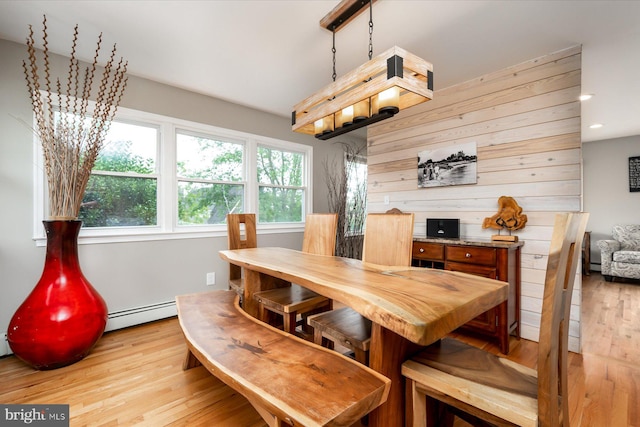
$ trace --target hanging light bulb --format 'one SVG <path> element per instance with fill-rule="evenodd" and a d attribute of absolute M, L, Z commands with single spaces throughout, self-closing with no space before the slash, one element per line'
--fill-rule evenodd
<path fill-rule="evenodd" d="M 347 107 L 343 109 L 342 108 L 341 114 L 342 126 L 348 126 L 353 124 L 354 111 L 354 107 L 355 106 L 351 105 Z"/>
<path fill-rule="evenodd" d="M 331 115 L 315 121 L 314 124 L 315 135 L 325 135 L 334 131 L 334 117 L 335 116 Z"/>
<path fill-rule="evenodd" d="M 377 95 L 378 101 L 378 114 L 386 113 L 395 114 L 399 111 L 399 104 L 400 92 L 398 87 L 394 86 L 381 92 Z"/>
<path fill-rule="evenodd" d="M 359 102 L 354 105 L 353 122 L 359 122 L 365 120 L 370 117 L 370 105 L 369 98 L 366 99 Z"/>

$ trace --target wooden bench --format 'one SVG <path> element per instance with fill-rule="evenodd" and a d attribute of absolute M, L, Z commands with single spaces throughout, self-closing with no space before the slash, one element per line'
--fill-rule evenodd
<path fill-rule="evenodd" d="M 215 291 L 176 296 L 180 324 L 184 334 L 189 352 L 183 368 L 188 369 L 202 364 L 212 374 L 247 398 L 265 420 L 269 426 L 281 426 L 283 421 L 292 426 L 349 426 L 386 401 L 390 386 L 390 380 L 373 370 L 337 353 L 299 338 L 261 322 L 245 313 L 239 306 L 236 294 L 232 291 Z"/>

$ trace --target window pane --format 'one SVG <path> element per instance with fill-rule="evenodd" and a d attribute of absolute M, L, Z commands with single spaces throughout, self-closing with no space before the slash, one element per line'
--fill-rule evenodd
<path fill-rule="evenodd" d="M 153 178 L 139 178 L 103 175 L 91 175 L 85 193 L 79 215 L 79 219 L 83 221 L 83 227 L 149 226 L 157 224 L 157 180 Z"/>
<path fill-rule="evenodd" d="M 158 133 L 158 128 L 117 122 L 112 122 L 103 147 L 94 167 L 94 170 L 117 172 L 133 172 L 143 174 L 151 174 L 156 172 L 156 164 Z"/>
<path fill-rule="evenodd" d="M 243 145 L 235 143 L 177 133 L 177 175 L 184 178 L 203 179 L 234 182 L 243 180 Z"/>
<path fill-rule="evenodd" d="M 313 150 L 310 146 L 227 130 L 221 130 L 208 126 L 122 108 L 118 112 L 118 120 L 112 123 L 94 167 L 84 195 L 79 217 L 83 222 L 83 237 L 97 237 L 118 240 L 135 240 L 138 234 L 151 235 L 155 233 L 184 233 L 224 229 L 226 214 L 230 212 L 255 212 L 262 217 L 260 221 L 297 229 L 303 222 L 309 200 L 310 176 L 307 169 Z M 39 221 L 46 211 L 47 182 L 44 178 L 42 161 L 38 160 L 38 180 L 34 182 L 38 197 L 35 215 Z M 71 128 L 77 119 L 74 115 L 61 113 L 53 109 L 60 126 Z M 90 117 L 84 127 L 90 126 Z"/>
<path fill-rule="evenodd" d="M 302 174 L 303 162 L 303 154 L 290 152 L 261 147 L 258 147 L 257 166 L 257 172 L 258 182 L 264 184 L 269 184 L 281 186 L 303 186 Z"/>
<path fill-rule="evenodd" d="M 242 213 L 244 208 L 243 203 L 244 185 L 220 184 L 209 184 L 189 182 L 178 182 L 178 224 L 183 225 L 206 224 L 221 224 L 225 223 L 226 214 L 231 212 L 236 213 Z"/>
<path fill-rule="evenodd" d="M 263 223 L 266 222 L 301 222 L 303 217 L 303 191 L 296 189 L 289 189 L 266 187 L 259 187 L 259 221 Z"/>
<path fill-rule="evenodd" d="M 346 162 L 345 167 L 347 171 L 347 191 L 346 204 L 347 220 L 345 225 L 348 233 L 359 233 L 363 232 L 364 220 L 366 216 L 367 188 L 367 164 L 357 160 L 351 160 Z"/>

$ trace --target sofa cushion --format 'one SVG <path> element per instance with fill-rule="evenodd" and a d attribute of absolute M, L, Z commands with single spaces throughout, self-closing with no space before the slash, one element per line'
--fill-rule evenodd
<path fill-rule="evenodd" d="M 618 224 L 613 226 L 612 234 L 614 239 L 620 242 L 622 250 L 631 251 L 640 251 L 640 225 L 622 225 Z"/>
<path fill-rule="evenodd" d="M 621 251 L 614 252 L 613 257 L 613 261 L 616 262 L 635 264 L 640 264 L 640 251 L 635 251 L 623 250 Z"/>
<path fill-rule="evenodd" d="M 640 251 L 640 241 L 631 240 L 626 242 L 621 242 L 621 249 L 625 251 Z"/>

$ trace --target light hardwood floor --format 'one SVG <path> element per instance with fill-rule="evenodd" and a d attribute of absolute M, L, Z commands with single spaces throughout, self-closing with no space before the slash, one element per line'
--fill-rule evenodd
<path fill-rule="evenodd" d="M 186 350 L 178 322 L 173 318 L 106 334 L 87 358 L 71 366 L 51 371 L 34 371 L 12 356 L 0 359 L 0 403 L 65 403 L 70 405 L 71 426 L 198 426 L 261 427 L 266 425 L 245 399 L 210 375 L 202 366 L 185 372 L 181 367 Z M 640 426 L 640 284 L 624 283 L 606 283 L 597 272 L 583 278 L 583 354 L 570 354 L 570 389 L 571 425 L 587 427 L 612 426 Z M 513 339 L 509 358 L 534 368 L 537 343 Z M 495 353 L 499 350 L 495 345 L 466 337 L 462 338 Z"/>

